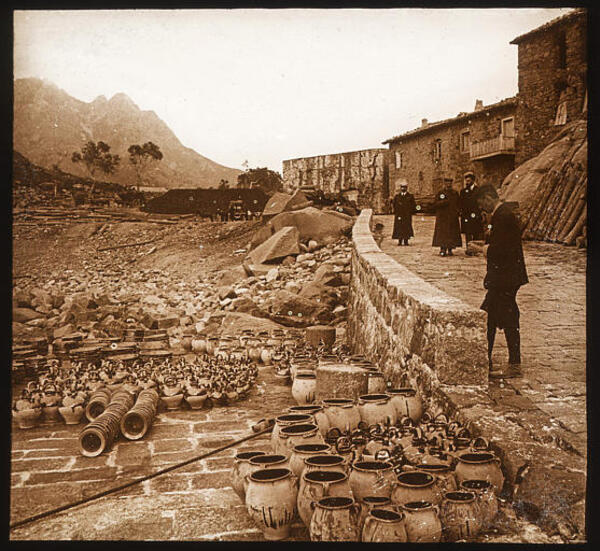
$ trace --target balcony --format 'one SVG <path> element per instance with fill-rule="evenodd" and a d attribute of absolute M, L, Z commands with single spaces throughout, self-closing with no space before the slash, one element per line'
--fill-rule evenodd
<path fill-rule="evenodd" d="M 515 138 L 502 135 L 500 135 L 494 138 L 470 144 L 470 160 L 479 160 L 500 155 L 515 155 Z"/>

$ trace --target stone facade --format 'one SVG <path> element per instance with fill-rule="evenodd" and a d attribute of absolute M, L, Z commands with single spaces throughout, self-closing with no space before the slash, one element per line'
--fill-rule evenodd
<path fill-rule="evenodd" d="M 584 116 L 584 104 L 587 111 L 587 15 L 586 10 L 578 9 L 514 39 L 511 43 L 518 45 L 518 84 L 519 88 L 516 121 L 516 164 L 518 165 L 540 153 L 554 138 L 565 124 Z M 561 118 L 561 113 L 556 113 L 562 109 L 566 111 Z"/>
<path fill-rule="evenodd" d="M 428 124 L 425 118 L 421 127 L 383 142 L 389 145 L 389 164 L 390 196 L 394 194 L 395 186 L 404 180 L 408 183 L 410 191 L 419 199 L 434 195 L 443 185 L 443 177 L 455 178 L 455 189 L 462 187 L 462 174 L 468 170 L 475 172 L 479 185 L 489 183 L 499 187 L 504 177 L 514 169 L 514 120 L 516 105 L 516 98 L 509 98 L 495 104 L 484 106 L 478 101 L 473 112 L 460 114 L 454 118 Z"/>
<path fill-rule="evenodd" d="M 286 160 L 283 161 L 283 174 L 284 186 L 288 192 L 292 192 L 302 187 L 311 187 L 317 190 L 322 190 L 325 194 L 332 195 L 345 194 L 350 200 L 354 194 L 359 208 L 371 208 L 379 213 L 387 211 L 388 184 L 386 156 L 388 150 L 380 148 L 357 151 Z"/>

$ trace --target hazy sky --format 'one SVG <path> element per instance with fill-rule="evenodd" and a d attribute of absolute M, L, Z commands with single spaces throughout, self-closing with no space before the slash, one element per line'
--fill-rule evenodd
<path fill-rule="evenodd" d="M 245 159 L 250 167 L 265 166 L 280 172 L 283 159 L 377 147 L 383 140 L 419 126 L 422 117 L 434 121 L 472 110 L 477 97 L 488 105 L 517 93 L 517 46 L 508 44 L 513 38 L 569 11 L 565 9 L 474 9 L 290 10 L 128 10 L 86 11 L 14 11 L 14 78 L 39 77 L 52 82 L 79 100 L 90 101 L 101 94 L 108 98 L 123 91 L 143 110 L 152 110 L 171 127 L 183 144 L 226 166 L 241 168 Z"/>

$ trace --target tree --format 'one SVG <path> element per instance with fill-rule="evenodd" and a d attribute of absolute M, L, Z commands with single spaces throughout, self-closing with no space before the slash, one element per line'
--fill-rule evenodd
<path fill-rule="evenodd" d="M 220 190 L 229 189 L 229 184 L 228 180 L 224 179 L 221 179 L 218 188 Z"/>
<path fill-rule="evenodd" d="M 257 168 L 252 169 L 248 169 L 244 172 L 238 175 L 238 180 L 237 187 L 247 189 L 258 188 L 262 189 L 265 193 L 270 193 L 283 190 L 283 181 L 279 173 L 270 170 L 265 167 L 261 168 Z"/>
<path fill-rule="evenodd" d="M 134 168 L 136 173 L 138 192 L 143 181 L 144 177 L 147 171 L 150 166 L 159 162 L 164 157 L 160 150 L 159 146 L 150 141 L 145 143 L 141 146 L 137 144 L 130 145 L 128 149 L 129 157 L 129 161 Z"/>
<path fill-rule="evenodd" d="M 99 171 L 107 175 L 115 172 L 120 163 L 120 159 L 119 155 L 110 153 L 110 146 L 101 140 L 96 143 L 89 141 L 78 151 L 72 153 L 71 159 L 73 163 L 82 163 L 86 168 L 93 181 L 95 173 Z M 91 197 L 95 187 L 94 181 L 89 193 Z"/>

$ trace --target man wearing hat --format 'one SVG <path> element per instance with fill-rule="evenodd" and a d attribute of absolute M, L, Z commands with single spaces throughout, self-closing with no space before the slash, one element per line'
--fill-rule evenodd
<path fill-rule="evenodd" d="M 392 200 L 392 204 L 394 216 L 394 222 L 392 239 L 398 239 L 398 245 L 409 245 L 408 239 L 414 236 L 412 224 L 412 216 L 416 209 L 416 204 L 414 196 L 408 192 L 408 185 L 405 181 L 400 184 L 400 192 L 396 194 Z"/>
<path fill-rule="evenodd" d="M 465 233 L 465 238 L 466 244 L 473 240 L 483 240 L 483 222 L 480 209 L 474 197 L 475 192 L 479 189 L 475 182 L 475 174 L 471 171 L 466 171 L 463 176 L 464 186 L 460 192 L 459 199 L 460 217 L 461 233 Z"/>
<path fill-rule="evenodd" d="M 440 247 L 440 256 L 453 256 L 452 250 L 453 248 L 462 246 L 462 241 L 459 223 L 459 194 L 452 188 L 453 178 L 444 178 L 444 187 L 436 196 L 434 204 L 436 215 L 434 234 L 432 244 L 435 247 Z"/>
<path fill-rule="evenodd" d="M 484 254 L 487 258 L 487 270 L 483 285 L 487 292 L 481 308 L 488 313 L 487 328 L 488 350 L 490 373 L 492 378 L 518 376 L 521 363 L 519 321 L 520 314 L 516 301 L 516 295 L 521 285 L 528 283 L 528 279 L 521 242 L 521 228 L 517 217 L 510 206 L 500 201 L 496 189 L 491 185 L 482 185 L 475 194 L 475 199 L 482 210 L 491 215 L 489 242 L 484 248 Z M 507 369 L 494 370 L 492 364 L 492 352 L 497 328 L 504 329 L 509 355 L 509 365 Z"/>

